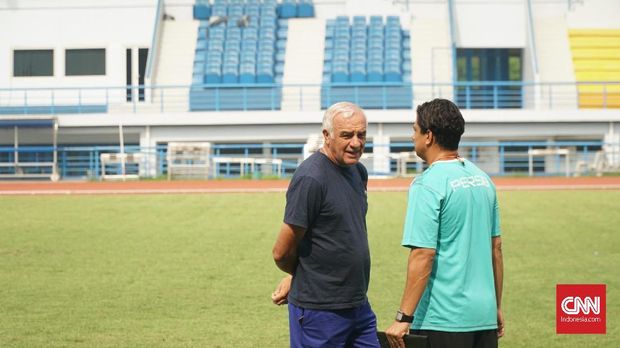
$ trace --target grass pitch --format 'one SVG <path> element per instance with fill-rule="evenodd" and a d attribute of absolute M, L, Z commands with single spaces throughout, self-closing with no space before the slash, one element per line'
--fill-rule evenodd
<path fill-rule="evenodd" d="M 0 198 L 0 347 L 286 347 L 288 343 L 287 310 L 270 304 L 269 295 L 281 276 L 271 259 L 271 249 L 282 219 L 284 204 L 284 193 L 263 194 L 11 197 Z M 620 192 L 553 191 L 549 192 L 500 192 L 505 261 L 504 313 L 506 318 L 507 336 L 500 341 L 501 347 L 615 347 L 620 339 L 620 270 L 620 213 Z M 382 330 L 389 325 L 399 304 L 404 284 L 407 250 L 399 246 L 406 203 L 406 192 L 396 193 L 370 193 L 368 223 L 373 265 L 369 296 Z M 607 283 L 607 335 L 555 335 L 555 285 L 559 283 Z"/>

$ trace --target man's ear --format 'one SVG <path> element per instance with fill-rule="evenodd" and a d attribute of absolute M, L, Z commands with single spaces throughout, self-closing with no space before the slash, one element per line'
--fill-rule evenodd
<path fill-rule="evenodd" d="M 429 148 L 435 141 L 434 135 L 430 129 L 429 129 L 425 135 L 425 143 Z"/>
<path fill-rule="evenodd" d="M 322 130 L 322 131 L 324 138 L 324 143 L 327 144 L 328 144 L 328 141 L 330 137 L 329 132 L 325 129 Z"/>

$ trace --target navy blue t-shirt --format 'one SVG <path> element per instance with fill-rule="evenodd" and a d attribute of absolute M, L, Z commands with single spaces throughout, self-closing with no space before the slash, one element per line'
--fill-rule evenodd
<path fill-rule="evenodd" d="M 340 309 L 357 307 L 365 303 L 370 275 L 370 258 L 366 225 L 367 201 L 366 190 L 368 173 L 361 163 L 348 167 L 342 167 L 337 165 L 321 152 L 316 152 L 303 162 L 297 169 L 288 188 L 284 222 L 288 224 L 305 228 L 306 232 L 297 249 L 298 262 L 288 299 L 293 304 L 299 307 L 313 309 Z"/>

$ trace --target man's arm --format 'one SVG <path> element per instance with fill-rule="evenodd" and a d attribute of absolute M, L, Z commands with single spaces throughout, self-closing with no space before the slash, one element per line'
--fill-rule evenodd
<path fill-rule="evenodd" d="M 501 306 L 503 285 L 503 257 L 502 252 L 501 237 L 497 236 L 492 238 L 492 253 L 493 267 L 495 290 L 496 294 L 497 310 L 497 315 L 498 327 L 497 331 L 498 337 L 502 337 L 504 334 L 504 322 L 503 315 L 501 310 Z"/>
<path fill-rule="evenodd" d="M 289 224 L 283 223 L 279 234 L 272 250 L 272 254 L 275 262 L 279 269 L 292 275 L 296 268 L 298 260 L 297 257 L 297 248 L 306 231 L 304 228 Z"/>
<path fill-rule="evenodd" d="M 430 274 L 431 274 L 436 250 L 429 248 L 415 248 L 411 250 L 408 261 L 407 279 L 401 302 L 400 310 L 407 315 L 413 315 L 420 299 L 427 285 Z M 394 321 L 394 323 L 385 331 L 389 341 L 391 348 L 404 348 L 405 346 L 402 337 L 409 332 L 411 323 Z"/>

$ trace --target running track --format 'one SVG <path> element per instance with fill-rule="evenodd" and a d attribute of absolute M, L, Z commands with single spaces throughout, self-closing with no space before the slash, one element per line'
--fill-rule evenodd
<path fill-rule="evenodd" d="M 32 195 L 115 194 L 169 194 L 192 193 L 217 193 L 238 192 L 242 193 L 263 192 L 284 192 L 288 185 L 288 180 L 206 180 L 204 181 L 139 181 L 117 182 L 81 182 L 63 181 L 59 182 L 35 181 L 26 181 L 0 182 L 0 195 Z M 558 177 L 524 178 L 515 178 L 499 177 L 493 179 L 499 190 L 620 190 L 620 177 L 578 177 L 574 178 Z M 407 191 L 412 178 L 400 178 L 398 179 L 370 179 L 369 184 L 369 191 Z"/>

